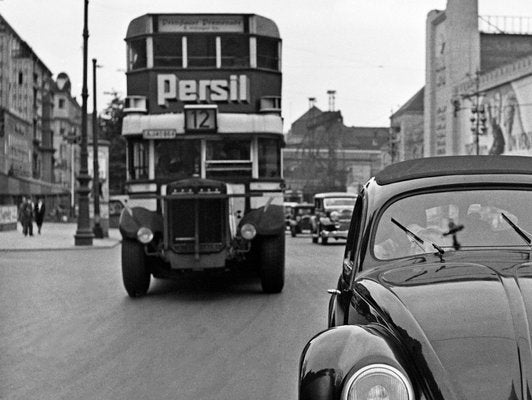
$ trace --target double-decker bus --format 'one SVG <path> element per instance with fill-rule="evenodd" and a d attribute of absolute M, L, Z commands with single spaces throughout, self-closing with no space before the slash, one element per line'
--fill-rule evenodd
<path fill-rule="evenodd" d="M 127 46 L 127 93 L 122 133 L 127 142 L 128 176 L 127 180 L 128 204 L 120 218 L 119 226 L 122 237 L 122 272 L 125 289 L 132 298 L 147 294 L 151 278 L 176 278 L 190 271 L 216 270 L 240 267 L 255 271 L 265 292 L 280 292 L 284 286 L 285 264 L 285 245 L 281 148 L 284 144 L 281 113 L 281 40 L 276 23 L 256 14 L 147 14 L 130 21 L 125 39 Z"/>

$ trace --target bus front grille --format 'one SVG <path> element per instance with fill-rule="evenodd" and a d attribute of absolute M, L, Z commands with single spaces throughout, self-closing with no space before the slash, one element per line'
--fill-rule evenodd
<path fill-rule="evenodd" d="M 168 246 L 178 253 L 209 253 L 221 251 L 225 245 L 225 220 L 226 200 L 219 198 L 212 199 L 204 198 L 197 198 L 175 199 L 176 198 L 167 200 L 167 230 Z"/>

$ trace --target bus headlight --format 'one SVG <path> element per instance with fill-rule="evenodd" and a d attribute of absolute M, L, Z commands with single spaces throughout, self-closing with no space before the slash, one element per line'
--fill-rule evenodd
<path fill-rule="evenodd" d="M 330 213 L 330 219 L 334 221 L 338 220 L 340 215 L 340 213 L 336 211 L 334 211 Z"/>
<path fill-rule="evenodd" d="M 256 230 L 255 226 L 249 223 L 244 223 L 240 229 L 241 235 L 244 239 L 249 240 L 253 239 L 256 235 Z"/>
<path fill-rule="evenodd" d="M 388 365 L 382 364 L 373 364 L 365 367 L 356 372 L 347 382 L 342 392 L 342 400 L 414 400 L 412 387 L 407 377 L 397 369 Z"/>
<path fill-rule="evenodd" d="M 137 232 L 137 237 L 140 242 L 144 244 L 151 242 L 154 236 L 152 231 L 149 228 L 145 227 L 141 227 Z"/>

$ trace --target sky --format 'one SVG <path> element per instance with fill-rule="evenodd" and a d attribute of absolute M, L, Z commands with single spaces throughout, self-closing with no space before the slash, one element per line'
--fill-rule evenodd
<path fill-rule="evenodd" d="M 126 52 L 124 39 L 129 22 L 134 18 L 147 13 L 255 13 L 269 18 L 277 22 L 283 42 L 283 114 L 286 131 L 290 124 L 308 110 L 310 97 L 316 97 L 316 106 L 325 111 L 329 109 L 327 90 L 336 90 L 335 109 L 341 111 L 347 126 L 389 126 L 389 117 L 424 85 L 425 73 L 425 25 L 428 12 L 434 9 L 444 10 L 447 0 L 264 0 L 260 2 L 251 0 L 89 0 L 88 80 L 89 96 L 92 96 L 92 58 L 96 58 L 101 66 L 97 71 L 97 102 L 99 111 L 110 101 L 112 92 L 116 92 L 122 97 L 126 97 Z M 66 72 L 72 81 L 72 94 L 81 102 L 83 59 L 83 0 L 0 0 L 0 13 L 53 73 L 55 78 L 60 72 Z M 479 15 L 516 16 L 532 16 L 532 0 L 479 0 Z M 92 97 L 88 97 L 88 108 L 92 113 Z"/>

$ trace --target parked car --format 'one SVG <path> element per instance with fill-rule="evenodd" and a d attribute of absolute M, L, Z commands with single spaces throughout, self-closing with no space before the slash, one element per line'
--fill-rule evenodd
<path fill-rule="evenodd" d="M 346 239 L 353 208 L 357 195 L 353 193 L 335 192 L 329 192 L 327 193 L 319 193 L 314 196 L 315 216 L 312 221 L 312 243 L 318 243 L 321 239 L 321 244 L 327 245 L 329 238 L 340 239 Z"/>
<path fill-rule="evenodd" d="M 356 200 L 337 288 L 332 290 L 328 311 L 328 329 L 314 337 L 305 347 L 300 360 L 299 400 L 334 399 L 471 399 L 476 400 L 525 398 L 532 383 L 531 323 L 532 319 L 532 161 L 530 157 L 506 156 L 452 156 L 405 161 L 386 168 L 367 183 Z"/>
<path fill-rule="evenodd" d="M 291 236 L 295 237 L 300 234 L 304 231 L 310 231 L 312 228 L 312 219 L 314 212 L 314 205 L 309 203 L 301 203 L 291 207 L 291 212 L 289 218 Z"/>

